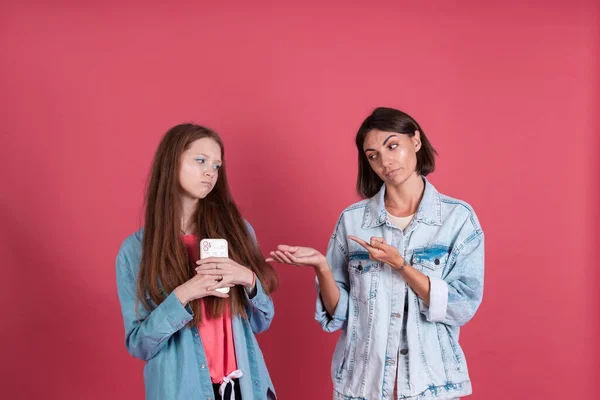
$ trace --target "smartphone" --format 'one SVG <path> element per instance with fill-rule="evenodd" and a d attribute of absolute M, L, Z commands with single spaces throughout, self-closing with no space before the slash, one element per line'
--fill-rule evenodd
<path fill-rule="evenodd" d="M 224 239 L 202 239 L 200 242 L 200 259 L 203 259 L 211 257 L 221 257 L 228 258 L 228 242 Z M 224 288 L 219 288 L 214 290 L 224 293 L 228 293 L 230 290 L 229 286 Z"/>

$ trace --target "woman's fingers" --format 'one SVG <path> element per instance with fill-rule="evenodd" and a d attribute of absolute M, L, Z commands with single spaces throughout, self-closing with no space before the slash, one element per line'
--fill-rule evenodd
<path fill-rule="evenodd" d="M 351 235 L 347 237 L 354 241 L 366 249 L 370 252 L 374 249 L 372 246 L 363 240 L 357 237 Z"/>
<path fill-rule="evenodd" d="M 382 250 L 384 246 L 381 245 L 385 245 L 385 241 L 383 238 L 379 237 L 371 237 L 370 241 L 370 245 L 374 248 Z"/>
<path fill-rule="evenodd" d="M 282 252 L 287 252 L 294 253 L 298 251 L 299 249 L 300 248 L 296 246 L 282 245 L 278 245 L 276 249 Z"/>
<path fill-rule="evenodd" d="M 293 263 L 284 253 L 280 251 L 277 251 L 275 252 L 278 257 L 284 261 L 284 263 L 290 264 L 294 264 Z"/>
<path fill-rule="evenodd" d="M 297 265 L 304 265 L 305 263 L 297 257 L 292 254 L 289 252 L 285 252 L 285 254 L 291 261 L 293 263 Z"/>
<path fill-rule="evenodd" d="M 276 262 L 279 263 L 287 263 L 274 251 L 273 250 L 270 254 L 272 259 Z"/>

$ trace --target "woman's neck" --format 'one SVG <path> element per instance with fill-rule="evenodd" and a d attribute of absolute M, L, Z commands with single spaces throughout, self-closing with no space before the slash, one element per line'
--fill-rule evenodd
<path fill-rule="evenodd" d="M 418 209 L 420 202 L 424 192 L 425 185 L 423 179 L 415 171 L 408 179 L 396 186 L 386 185 L 386 191 L 384 200 L 387 211 L 394 216 L 403 217 L 415 214 Z"/>

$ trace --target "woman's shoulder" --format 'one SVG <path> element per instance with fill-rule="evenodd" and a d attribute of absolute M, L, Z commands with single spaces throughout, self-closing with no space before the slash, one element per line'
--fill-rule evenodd
<path fill-rule="evenodd" d="M 371 199 L 367 198 L 354 203 L 348 206 L 341 212 L 341 216 L 344 216 L 345 214 L 364 213 L 364 210 Z"/>
<path fill-rule="evenodd" d="M 364 199 L 348 206 L 341 212 L 334 229 L 334 237 L 336 232 L 338 232 L 341 228 L 347 230 L 352 230 L 358 224 L 362 224 L 364 217 L 366 207 L 370 199 Z"/>
<path fill-rule="evenodd" d="M 442 223 L 447 222 L 451 220 L 455 221 L 456 219 L 464 221 L 469 221 L 475 231 L 481 231 L 481 225 L 473 207 L 465 201 L 440 193 L 439 195 L 441 207 L 441 211 Z"/>

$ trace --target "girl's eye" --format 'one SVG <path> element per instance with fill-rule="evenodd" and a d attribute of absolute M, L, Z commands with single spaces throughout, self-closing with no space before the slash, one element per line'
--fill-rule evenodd
<path fill-rule="evenodd" d="M 397 147 L 399 146 L 396 144 L 390 144 L 389 149 L 392 150 L 396 148 Z"/>
<path fill-rule="evenodd" d="M 371 160 L 375 160 L 377 157 L 377 155 L 376 154 L 372 154 L 367 157 Z"/>
<path fill-rule="evenodd" d="M 217 164 L 213 166 L 214 169 L 218 171 L 221 167 L 221 165 L 219 164 Z"/>
<path fill-rule="evenodd" d="M 201 158 L 197 158 L 196 161 L 201 164 L 204 164 L 205 163 L 205 159 Z"/>

